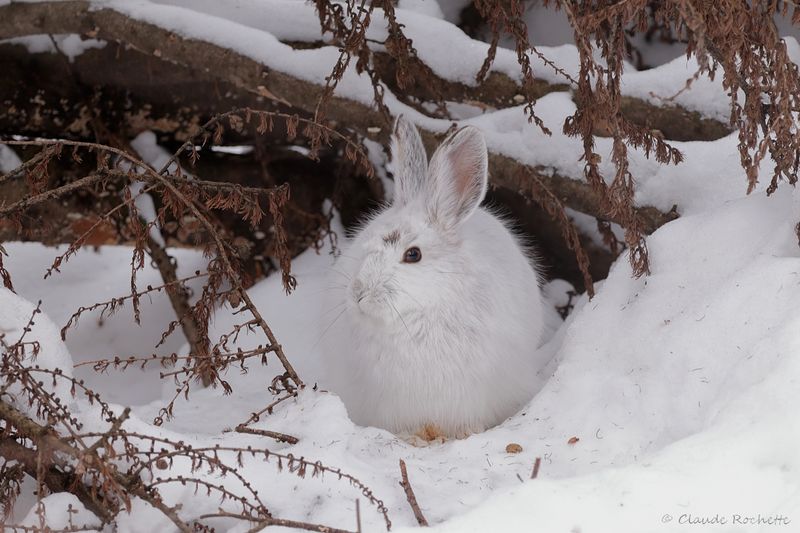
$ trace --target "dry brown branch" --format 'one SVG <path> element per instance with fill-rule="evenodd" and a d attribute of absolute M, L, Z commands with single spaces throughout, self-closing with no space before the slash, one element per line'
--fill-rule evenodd
<path fill-rule="evenodd" d="M 404 491 L 408 502 L 419 525 L 425 527 L 429 525 L 420 508 L 408 477 L 406 465 L 403 459 L 399 459 L 399 463 L 401 474 L 401 479 L 400 484 Z"/>
<path fill-rule="evenodd" d="M 324 88 L 259 64 L 247 57 L 207 42 L 185 39 L 157 26 L 144 22 L 130 19 L 108 8 L 89 11 L 87 2 L 75 0 L 64 2 L 46 2 L 31 4 L 13 4 L 0 8 L 0 39 L 39 33 L 91 33 L 98 38 L 124 43 L 152 56 L 157 49 L 159 58 L 192 67 L 199 71 L 212 73 L 215 77 L 232 82 L 243 91 L 258 95 L 265 94 L 264 89 L 276 98 L 308 113 L 313 113 Z M 530 183 L 519 184 L 517 176 L 521 167 L 525 171 L 522 175 L 535 175 L 569 207 L 604 220 L 624 223 L 621 217 L 608 211 L 588 184 L 566 177 L 525 166 L 506 156 L 492 153 L 490 159 L 492 184 L 516 191 L 530 191 Z M 389 137 L 389 123 L 383 114 L 363 104 L 334 96 L 327 104 L 326 117 L 357 132 L 364 137 L 386 144 Z M 642 219 L 642 227 L 651 231 L 675 217 L 675 214 L 665 214 L 653 208 L 641 207 L 636 210 Z M 429 131 L 421 131 L 427 147 L 431 148 L 438 143 L 439 135 Z"/>
<path fill-rule="evenodd" d="M 578 266 L 583 276 L 585 289 L 590 298 L 594 296 L 594 290 L 593 281 L 589 270 L 590 266 L 588 257 L 580 241 L 579 233 L 567 215 L 562 202 L 535 177 L 537 176 L 532 176 L 532 195 L 536 202 L 546 210 L 555 221 L 556 219 L 561 227 L 563 236 L 569 248 L 574 252 L 578 262 Z"/>
<path fill-rule="evenodd" d="M 261 410 L 257 412 L 252 413 L 248 420 L 239 425 L 242 426 L 247 426 L 251 424 L 259 421 L 261 416 L 266 413 L 271 414 L 276 406 L 285 401 L 289 399 L 297 397 L 297 393 L 293 391 L 285 395 L 280 397 L 274 401 L 269 404 Z"/>
<path fill-rule="evenodd" d="M 106 463 L 104 459 L 97 455 L 96 451 L 90 453 L 86 450 L 79 450 L 65 443 L 49 428 L 43 426 L 32 420 L 4 401 L 0 401 L 0 419 L 13 426 L 19 435 L 36 443 L 37 447 L 55 451 L 77 460 L 88 466 L 99 466 L 106 471 L 118 488 L 124 489 L 125 493 L 139 497 L 163 512 L 183 533 L 189 533 L 193 530 L 178 517 L 176 512 L 162 503 L 159 497 L 153 496 L 141 486 L 138 479 L 131 479 L 115 471 L 110 471 L 103 467 Z M 98 511 L 98 517 L 104 521 L 117 512 L 116 504 L 113 505 L 107 502 L 102 504 L 98 501 L 88 501 L 94 508 L 101 507 Z M 19 451 L 14 447 L 7 450 Z"/>
<path fill-rule="evenodd" d="M 147 248 L 148 254 L 159 271 L 164 282 L 169 288 L 165 291 L 168 296 L 188 342 L 193 356 L 197 357 L 199 367 L 198 372 L 204 386 L 210 386 L 214 381 L 213 374 L 207 366 L 200 363 L 208 354 L 208 323 L 204 320 L 199 320 L 193 308 L 189 302 L 189 294 L 184 285 L 178 282 L 178 278 L 176 270 L 176 265 L 161 244 L 148 233 L 147 238 Z"/>
<path fill-rule="evenodd" d="M 48 490 L 53 493 L 70 492 L 76 496 L 87 509 L 98 517 L 104 523 L 110 523 L 113 518 L 113 504 L 104 500 L 85 487 L 75 477 L 53 466 L 49 466 L 45 471 L 43 481 Z M 39 460 L 38 452 L 20 444 L 14 439 L 6 437 L 0 437 L 0 456 L 6 461 L 19 463 L 23 468 L 26 474 L 36 480 Z M 4 406 L 0 404 L 0 410 Z"/>
<path fill-rule="evenodd" d="M 232 286 L 234 292 L 253 316 L 255 323 L 267 337 L 271 351 L 279 358 L 289 376 L 299 388 L 304 384 L 297 375 L 267 324 L 245 290 L 239 271 L 233 263 L 231 245 L 223 240 L 215 224 L 209 217 L 208 207 L 197 200 L 195 194 L 199 187 L 193 182 L 176 183 L 174 179 L 169 179 L 136 156 L 123 149 L 97 143 L 63 140 L 15 141 L 6 142 L 16 146 L 68 146 L 96 151 L 101 154 L 111 154 L 130 164 L 141 173 L 128 174 L 129 179 L 140 179 L 160 188 L 163 197 L 171 203 L 170 209 L 176 216 L 182 211 L 188 212 L 198 221 L 212 241 L 213 249 L 219 262 L 220 271 L 209 270 L 210 276 L 205 291 L 211 301 L 201 298 L 195 306 L 186 311 L 188 303 L 184 297 L 179 297 L 177 313 L 180 321 L 191 317 L 187 336 L 197 342 L 193 346 L 200 361 L 209 362 L 203 356 L 207 351 L 207 329 L 200 329 L 199 324 L 205 324 L 223 276 Z M 130 226 L 136 230 L 136 242 L 141 243 L 134 252 L 131 280 L 134 312 L 138 314 L 135 281 L 136 270 L 143 267 L 145 241 L 153 242 L 149 237 L 149 228 L 137 222 Z M 161 259 L 165 283 L 170 284 L 177 280 L 169 259 L 155 251 L 155 259 Z M 285 198 L 285 188 L 275 188 L 270 197 L 270 209 L 276 217 Z M 218 377 L 215 367 L 205 364 L 200 370 L 200 375 L 208 382 L 216 381 Z M 62 260 L 75 253 L 82 243 L 79 238 L 67 251 L 55 260 L 53 268 L 57 269 Z M 131 198 L 129 194 L 126 201 L 114 208 L 112 212 L 126 206 L 133 210 Z M 284 271 L 286 287 L 290 287 L 293 282 L 288 272 Z M 255 220 L 260 214 L 256 212 L 246 216 Z M 284 200 L 272 201 L 274 195 L 281 195 Z M 172 410 L 168 407 L 164 414 L 169 415 Z M 288 259 L 281 265 L 288 268 Z M 187 378 L 184 389 L 191 379 Z M 97 174 L 111 176 L 117 174 Z"/>
<path fill-rule="evenodd" d="M 384 504 L 373 495 L 372 491 L 356 478 L 337 469 L 288 454 L 275 453 L 265 449 L 226 447 L 194 447 L 190 444 L 144 434 L 129 432 L 122 428 L 130 410 L 114 416 L 98 398 L 111 424 L 106 431 L 75 434 L 64 436 L 30 418 L 4 399 L 0 399 L 0 426 L 4 435 L 0 440 L 0 456 L 7 463 L 22 465 L 23 470 L 53 491 L 74 493 L 106 523 L 111 523 L 124 506 L 130 512 L 130 497 L 141 498 L 158 509 L 182 531 L 205 530 L 208 526 L 196 521 L 191 525 L 183 521 L 178 514 L 179 508 L 171 506 L 162 501 L 158 491 L 161 486 L 173 484 L 187 485 L 220 495 L 222 501 L 236 502 L 242 509 L 241 514 L 221 509 L 217 516 L 228 516 L 264 526 L 280 525 L 313 531 L 344 531 L 323 525 L 281 519 L 271 515 L 251 484 L 226 458 L 233 456 L 235 465 L 242 466 L 244 455 L 273 462 L 279 471 L 284 469 L 300 477 L 331 474 L 357 488 L 383 515 L 388 530 L 391 525 Z M 247 498 L 230 491 L 222 484 L 199 477 L 168 474 L 175 458 L 190 459 L 192 472 L 205 470 L 217 477 L 232 476 L 250 494 Z M 24 376 L 35 370 L 18 365 L 21 339 L 13 345 L 3 344 L 7 351 L 3 360 L 13 374 Z M 48 393 L 39 391 L 32 398 L 36 401 L 48 400 Z M 79 383 L 55 371 L 53 378 L 70 380 L 76 387 Z M 70 416 L 67 410 L 63 415 L 53 415 L 61 418 Z M 93 444 L 87 447 L 83 442 L 92 440 Z M 76 477 L 72 472 L 82 472 L 82 477 Z M 75 421 L 66 425 L 80 426 Z"/>

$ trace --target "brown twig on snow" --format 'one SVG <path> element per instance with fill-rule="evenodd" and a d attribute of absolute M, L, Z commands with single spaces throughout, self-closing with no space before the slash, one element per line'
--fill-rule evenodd
<path fill-rule="evenodd" d="M 399 464 L 402 478 L 399 483 L 405 492 L 406 498 L 410 506 L 419 525 L 425 527 L 429 525 L 420 508 L 408 477 L 406 465 L 403 459 L 399 459 Z"/>
<path fill-rule="evenodd" d="M 531 475 L 531 479 L 536 479 L 538 476 L 539 471 L 541 463 L 541 457 L 536 457 L 532 470 Z"/>
<path fill-rule="evenodd" d="M 235 432 L 240 433 L 264 436 L 277 440 L 279 442 L 285 442 L 291 444 L 296 444 L 300 441 L 298 438 L 284 433 L 268 430 L 254 428 L 250 428 L 240 423 L 234 430 Z"/>

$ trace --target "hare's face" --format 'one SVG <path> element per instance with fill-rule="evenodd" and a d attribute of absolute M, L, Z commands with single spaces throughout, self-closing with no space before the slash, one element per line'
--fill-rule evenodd
<path fill-rule="evenodd" d="M 438 307 L 447 304 L 446 299 L 462 280 L 458 277 L 460 241 L 455 236 L 433 224 L 417 206 L 407 205 L 401 208 L 393 207 L 377 216 L 358 236 L 340 258 L 338 264 L 347 280 L 346 299 L 349 310 L 370 319 L 400 328 L 407 328 L 410 324 Z"/>
<path fill-rule="evenodd" d="M 487 184 L 487 150 L 481 134 L 476 128 L 466 127 L 449 136 L 436 151 L 428 164 L 425 149 L 416 127 L 399 118 L 395 125 L 393 140 L 395 187 L 393 205 L 368 221 L 339 262 L 343 269 L 341 273 L 347 280 L 346 303 L 350 312 L 359 313 L 366 320 L 374 320 L 413 332 L 412 321 L 421 328 L 449 303 L 459 302 L 458 296 L 471 285 L 462 275 L 470 259 L 463 257 L 463 224 L 478 208 L 485 195 Z"/>

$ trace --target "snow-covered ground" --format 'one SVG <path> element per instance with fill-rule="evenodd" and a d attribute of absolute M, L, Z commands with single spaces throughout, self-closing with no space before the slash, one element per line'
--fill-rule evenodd
<path fill-rule="evenodd" d="M 175 419 L 158 429 L 149 424 L 167 397 L 154 392 L 137 370 L 90 378 L 90 383 L 109 384 L 135 407 L 130 427 L 187 440 L 197 446 L 213 444 L 265 446 L 342 468 L 362 480 L 385 502 L 398 532 L 415 524 L 399 485 L 398 459 L 405 459 L 422 511 L 440 531 L 744 531 L 793 531 L 792 526 L 739 524 L 737 516 L 800 519 L 800 421 L 795 413 L 800 397 L 800 320 L 794 310 L 800 294 L 800 255 L 793 226 L 800 216 L 800 196 L 784 189 L 770 199 L 759 193 L 668 224 L 649 238 L 653 275 L 635 281 L 624 258 L 618 261 L 592 301 L 584 299 L 544 347 L 556 356 L 544 388 L 521 412 L 493 430 L 464 439 L 418 448 L 380 429 L 353 426 L 337 396 L 308 390 L 256 425 L 298 436 L 298 445 L 267 443 L 257 437 L 222 432 L 271 401 L 265 389 L 278 366 L 251 368 L 249 374 L 226 376 L 236 391 L 227 397 L 217 390 L 196 391 L 177 406 Z M 9 244 L 10 267 L 20 296 L 44 300 L 43 308 L 61 325 L 72 306 L 124 289 L 128 271 L 117 247 L 84 252 L 57 277 L 42 283 L 35 274 L 44 270 L 49 251 L 32 244 Z M 302 376 L 324 388 L 325 376 L 316 372 L 322 329 L 312 320 L 319 293 L 326 287 L 329 256 L 307 252 L 294 263 L 300 285 L 295 295 L 285 296 L 278 277 L 267 279 L 250 290 Z M 332 478 L 300 480 L 253 459 L 240 470 L 252 480 L 275 515 L 353 528 L 356 490 Z M 135 340 L 147 337 L 121 315 L 101 326 L 87 316 L 67 342 L 76 363 L 98 355 L 136 349 Z M 216 508 L 217 503 L 186 491 L 166 491 L 167 502 L 184 502 L 183 516 L 189 519 Z M 172 526 L 154 513 L 124 521 L 123 531 L 151 531 Z M 383 528 L 380 516 L 361 502 L 366 532 Z M 724 525 L 688 525 L 689 518 L 728 520 Z M 219 313 L 214 330 L 223 332 L 231 319 L 227 311 Z M 535 457 L 543 457 L 539 479 L 528 480 Z M 518 455 L 505 452 L 509 442 L 523 447 Z M 153 302 L 156 312 L 167 313 L 167 302 Z M 141 327 L 153 334 L 155 323 Z M 88 419 L 91 410 L 78 404 Z M 235 524 L 220 522 L 221 531 Z"/>
<path fill-rule="evenodd" d="M 634 280 L 626 256 L 619 259 L 591 302 L 584 295 L 564 324 L 553 319 L 544 347 L 554 358 L 542 376 L 544 387 L 517 415 L 485 433 L 421 448 L 381 430 L 354 426 L 337 396 L 326 392 L 318 358 L 329 316 L 315 320 L 321 295 L 329 285 L 331 256 L 308 251 L 293 263 L 300 287 L 287 297 L 277 277 L 264 280 L 249 291 L 301 376 L 324 390 L 306 390 L 255 425 L 299 437 L 297 445 L 281 444 L 256 436 L 225 432 L 271 401 L 267 386 L 280 367 L 278 362 L 227 375 L 235 393 L 197 389 L 176 405 L 175 418 L 156 428 L 151 422 L 174 391 L 173 383 L 159 380 L 157 367 L 96 376 L 87 365 L 73 371 L 112 402 L 134 407 L 125 428 L 182 440 L 196 446 L 216 445 L 264 447 L 338 467 L 365 482 L 386 505 L 397 532 L 417 527 L 401 487 L 398 460 L 405 459 L 420 506 L 436 532 L 574 532 L 788 532 L 800 530 L 800 382 L 800 315 L 800 252 L 794 227 L 800 218 L 800 195 L 784 184 L 770 199 L 759 189 L 747 197 L 734 135 L 712 142 L 676 143 L 687 159 L 677 167 L 663 167 L 631 150 L 631 169 L 638 181 L 638 202 L 669 210 L 675 203 L 683 217 L 660 228 L 648 241 L 652 275 Z M 334 48 L 293 52 L 277 40 L 304 37 L 317 29 L 306 20 L 314 11 L 307 3 L 276 0 L 215 2 L 98 2 L 171 28 L 184 35 L 213 40 L 285 70 L 318 80 L 325 76 L 336 57 Z M 6 263 L 20 297 L 37 302 L 59 328 L 79 306 L 128 293 L 131 251 L 116 246 L 84 251 L 65 265 L 59 275 L 41 280 L 56 251 L 34 244 L 6 243 Z M 355 488 L 331 475 L 303 480 L 260 459 L 244 457 L 241 469 L 275 516 L 355 529 L 355 499 L 360 497 L 364 531 L 383 531 L 383 519 Z M 467 120 L 484 130 L 491 149 L 577 177 L 582 174 L 579 141 L 558 134 L 573 104 L 565 92 L 540 99 L 537 109 L 555 134 L 546 138 L 528 123 L 519 107 L 485 114 Z M 37 331 L 59 357 L 71 356 L 74 365 L 108 355 L 150 354 L 172 312 L 164 295 L 143 301 L 142 326 L 134 325 L 127 307 L 101 321 L 90 313 L 67 335 L 65 351 L 53 327 Z M 445 1 L 438 12 L 422 0 L 401 2 L 399 11 L 423 57 L 448 79 L 469 80 L 485 50 L 441 19 L 455 9 Z M 672 95 L 694 71 L 691 63 L 680 57 L 652 71 L 624 75 L 626 94 L 650 98 L 649 94 Z M 699 80 L 678 99 L 681 104 L 717 118 L 725 114 L 728 99 L 717 82 Z M 120 532 L 173 531 L 172 523 L 139 500 L 119 522 Z M 164 489 L 165 502 L 182 505 L 181 516 L 188 520 L 218 509 L 219 502 L 181 486 Z M 2 329 L 19 329 L 23 304 L 5 291 L 0 293 Z M 63 526 L 66 505 L 82 508 L 71 496 L 56 495 L 46 498 L 51 526 Z M 462 64 L 430 43 L 444 35 L 475 49 Z M 344 96 L 371 99 L 363 80 L 351 73 L 339 87 Z M 174 250 L 183 273 L 204 268 L 204 258 L 192 251 Z M 390 98 L 389 105 L 430 128 L 445 130 L 449 123 L 421 117 Z M 542 49 L 567 67 L 577 61 L 574 47 Z M 234 318 L 223 308 L 216 314 L 213 332 L 225 333 Z M 495 68 L 513 74 L 513 52 L 500 50 Z M 20 500 L 15 519 L 34 524 L 29 499 Z M 75 407 L 91 428 L 96 411 L 78 399 Z M 160 350 L 162 354 L 180 350 L 184 341 L 178 331 Z M 219 519 L 217 531 L 246 531 L 244 524 Z M 149 268 L 138 284 L 157 283 L 157 273 Z M 94 523 L 90 512 L 73 515 L 73 523 Z M 535 457 L 543 458 L 538 478 L 529 480 Z M 12 155 L 0 151 L 2 167 L 12 167 Z M 598 139 L 598 152 L 608 154 L 609 142 Z M 186 464 L 176 463 L 171 473 L 189 472 Z M 511 442 L 521 446 L 519 454 L 505 452 Z M 276 17 L 255 16 L 268 6 Z M 253 334 L 239 344 L 263 342 Z M 554 284 L 550 304 L 561 296 Z M 556 74 L 535 66 L 544 78 Z"/>

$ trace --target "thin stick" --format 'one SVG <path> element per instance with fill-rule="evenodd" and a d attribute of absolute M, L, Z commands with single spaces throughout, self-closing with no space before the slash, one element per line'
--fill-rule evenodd
<path fill-rule="evenodd" d="M 252 423 L 258 422 L 261 416 L 265 413 L 271 414 L 274 407 L 286 400 L 292 398 L 297 397 L 297 392 L 293 392 L 281 397 L 274 401 L 258 412 L 252 413 L 248 420 L 238 426 L 247 426 Z"/>
<path fill-rule="evenodd" d="M 299 438 L 286 434 L 269 430 L 250 428 L 241 424 L 233 430 L 238 433 L 250 434 L 264 436 L 275 439 L 279 442 L 284 442 L 292 444 L 295 444 L 299 442 Z"/>
<path fill-rule="evenodd" d="M 399 462 L 402 479 L 400 483 L 405 492 L 407 500 L 410 505 L 419 525 L 425 527 L 429 525 L 420 508 L 416 499 L 416 497 L 409 481 L 405 461 L 400 458 Z"/>
<path fill-rule="evenodd" d="M 541 463 L 541 457 L 536 457 L 533 467 L 531 475 L 531 479 L 536 479 L 538 475 Z"/>
<path fill-rule="evenodd" d="M 270 517 L 260 520 L 255 520 L 241 514 L 230 513 L 222 510 L 218 512 L 203 515 L 199 518 L 217 518 L 222 517 L 243 520 L 248 520 L 257 524 L 247 531 L 250 533 L 255 533 L 261 531 L 266 527 L 273 526 L 277 526 L 321 533 L 353 533 L 352 531 L 311 523 Z"/>

